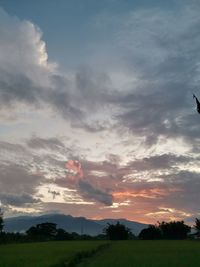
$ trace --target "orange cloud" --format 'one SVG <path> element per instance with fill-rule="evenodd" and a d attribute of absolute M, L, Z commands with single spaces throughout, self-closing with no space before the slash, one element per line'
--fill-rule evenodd
<path fill-rule="evenodd" d="M 83 172 L 81 167 L 81 163 L 79 161 L 75 160 L 69 160 L 65 165 L 67 171 L 68 177 L 71 181 L 75 181 L 80 179 L 83 178 Z"/>
<path fill-rule="evenodd" d="M 113 194 L 112 194 L 115 199 L 121 200 L 121 201 L 129 198 L 133 198 L 138 197 L 155 199 L 161 197 L 167 196 L 171 193 L 174 192 L 178 192 L 182 190 L 178 188 L 164 189 L 166 188 L 153 188 L 151 189 L 146 189 L 138 190 L 140 191 L 134 190 L 113 192 Z"/>

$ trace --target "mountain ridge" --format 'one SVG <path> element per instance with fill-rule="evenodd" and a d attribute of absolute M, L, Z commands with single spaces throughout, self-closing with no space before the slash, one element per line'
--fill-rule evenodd
<path fill-rule="evenodd" d="M 94 236 L 95 235 L 101 234 L 108 223 L 112 223 L 114 224 L 118 222 L 118 221 L 123 224 L 131 230 L 133 234 L 138 235 L 140 231 L 149 225 L 121 218 L 119 219 L 106 218 L 101 220 L 96 220 L 88 219 L 84 217 L 74 217 L 69 215 L 53 213 L 51 214 L 47 214 L 36 216 L 21 216 L 6 218 L 4 220 L 4 230 L 7 232 L 24 232 L 32 226 L 42 223 L 47 222 L 56 223 L 58 228 L 62 228 L 69 232 L 75 232 L 79 234 L 86 234 Z"/>

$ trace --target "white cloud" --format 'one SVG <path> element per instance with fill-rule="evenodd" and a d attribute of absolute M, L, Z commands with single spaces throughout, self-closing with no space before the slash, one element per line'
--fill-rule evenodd
<path fill-rule="evenodd" d="M 35 83 L 40 86 L 47 86 L 49 81 L 49 75 L 56 70 L 56 64 L 48 62 L 48 56 L 45 43 L 42 39 L 42 33 L 39 28 L 29 21 L 21 21 L 16 17 L 11 16 L 7 14 L 4 10 L 0 9 L 0 65 L 1 71 L 4 71 L 6 73 L 18 75 L 22 75 L 27 77 Z"/>
<path fill-rule="evenodd" d="M 63 177 L 65 184 L 65 175 L 62 162 L 76 153 L 77 158 L 89 158 L 93 160 L 104 160 L 108 152 L 120 155 L 122 163 L 127 163 L 135 160 L 134 169 L 138 166 L 138 157 L 147 168 L 151 161 L 143 158 L 152 157 L 152 164 L 156 164 L 154 155 L 159 155 L 164 153 L 185 154 L 190 150 L 194 140 L 199 138 L 199 117 L 193 116 L 192 102 L 187 101 L 188 88 L 194 88 L 199 78 L 199 28 L 200 22 L 198 5 L 196 8 L 183 6 L 180 10 L 142 9 L 136 9 L 120 16 L 113 14 L 105 16 L 98 26 L 98 30 L 106 31 L 108 37 L 88 45 L 92 51 L 88 59 L 90 67 L 82 67 L 76 72 L 61 74 L 57 65 L 53 62 L 49 62 L 46 46 L 40 29 L 29 21 L 21 21 L 0 9 L 0 107 L 4 109 L 10 103 L 8 114 L 4 111 L 3 117 L 6 122 L 9 117 L 14 121 L 13 106 L 17 107 L 19 116 L 25 121 L 29 119 L 29 124 L 16 125 L 8 130 L 4 125 L 5 133 L 0 132 L 6 141 L 12 135 L 19 138 L 24 130 L 26 141 L 32 130 L 36 132 L 40 138 L 33 138 L 28 142 L 29 146 L 12 145 L 1 142 L 2 149 L 0 156 L 6 161 L 12 163 L 2 167 L 6 175 L 1 174 L 1 179 L 8 194 L 22 194 L 21 189 L 12 191 L 10 187 L 15 175 L 26 187 L 27 193 L 36 197 L 36 188 L 43 195 L 39 199 L 48 203 L 52 198 L 45 187 L 57 177 Z M 83 197 L 108 204 L 112 202 L 111 194 L 88 183 L 83 183 L 78 185 L 84 192 Z M 161 182 L 157 169 L 152 173 L 139 169 L 136 176 L 133 169 L 128 177 L 130 182 L 134 174 L 135 181 L 140 181 L 142 186 L 144 181 L 148 181 L 152 183 Z M 78 204 L 83 203 L 80 199 L 71 200 L 70 196 L 58 195 L 54 202 Z M 45 175 L 36 181 L 32 170 L 41 172 Z M 64 143 L 53 138 L 45 140 L 48 135 L 52 137 L 62 135 Z M 112 179 L 123 179 L 122 174 L 107 177 L 108 182 Z M 19 201 L 31 201 L 29 195 L 22 196 Z M 64 144 L 68 136 L 72 137 L 67 143 L 72 145 L 67 148 Z M 37 106 L 37 114 L 30 106 Z M 191 140 L 190 146 L 186 141 L 186 137 Z M 180 163 L 176 156 L 175 160 L 180 168 Z M 41 117 L 38 108 L 44 111 Z M 191 193 L 195 192 L 195 188 L 191 187 Z M 29 186 L 33 187 L 34 192 L 30 191 Z M 123 204 L 114 204 L 117 208 Z M 145 141 L 151 146 L 144 146 Z M 159 160 L 157 166 L 163 165 Z M 163 172 L 165 179 L 168 174 Z M 66 119 L 64 123 L 60 117 Z M 73 142 L 77 145 L 73 148 Z M 171 167 L 167 165 L 166 170 Z M 8 176 L 13 179 L 8 180 Z"/>

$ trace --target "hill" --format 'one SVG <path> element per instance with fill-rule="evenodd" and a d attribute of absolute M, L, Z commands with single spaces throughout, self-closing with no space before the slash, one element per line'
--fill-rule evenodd
<path fill-rule="evenodd" d="M 106 227 L 107 223 L 111 223 L 115 224 L 118 221 L 123 224 L 127 227 L 137 236 L 141 230 L 148 226 L 148 225 L 124 219 L 111 219 L 95 220 L 87 219 L 83 217 L 74 217 L 70 215 L 58 214 L 45 214 L 47 215 L 35 216 L 21 216 L 9 218 L 4 218 L 4 230 L 7 232 L 24 232 L 32 226 L 38 224 L 46 222 L 51 222 L 57 224 L 58 228 L 62 228 L 69 232 L 76 232 L 80 234 L 84 234 L 95 235 L 101 234 L 104 228 Z"/>

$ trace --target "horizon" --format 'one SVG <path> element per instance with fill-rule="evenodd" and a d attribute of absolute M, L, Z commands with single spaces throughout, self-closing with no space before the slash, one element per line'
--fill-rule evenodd
<path fill-rule="evenodd" d="M 32 214 L 27 214 L 17 215 L 17 214 L 13 216 L 9 217 L 5 217 L 4 219 L 11 219 L 21 217 L 33 217 L 31 218 L 37 217 L 48 216 L 52 216 L 59 215 L 72 217 L 76 219 L 82 218 L 88 220 L 94 221 L 111 220 L 115 220 L 115 221 L 119 220 L 119 221 L 123 220 L 131 222 L 140 224 L 153 225 L 157 225 L 159 221 L 153 222 L 151 223 L 146 223 L 141 221 L 137 221 L 125 218 L 120 218 L 122 217 L 116 218 L 109 217 L 103 218 L 90 218 L 83 216 L 73 216 L 70 214 L 65 214 L 57 212 L 58 213 L 50 213 Z M 194 222 L 190 221 L 190 222 L 186 224 L 194 228 Z M 170 222 L 177 221 L 175 220 L 166 220 L 165 222 L 169 223 Z M 184 220 L 180 219 L 178 220 L 180 221 L 184 221 L 185 224 L 186 222 Z M 161 223 L 163 220 L 160 221 Z"/>
<path fill-rule="evenodd" d="M 59 0 L 59 2 L 45 0 L 41 2 L 23 0 L 17 3 L 10 0 L 0 0 L 0 160 L 0 207 L 6 217 L 56 212 L 63 214 L 70 214 L 74 217 L 123 219 L 149 224 L 160 221 L 183 220 L 190 225 L 200 216 L 199 205 L 200 172 L 199 163 L 200 117 L 196 110 L 196 104 L 193 94 L 200 98 L 200 58 L 199 53 L 200 3 L 194 0 L 170 0 L 165 3 L 158 0 L 149 1 L 111 0 L 94 1 L 90 0 Z"/>
<path fill-rule="evenodd" d="M 46 213 L 44 214 L 30 214 L 20 215 L 16 215 L 12 217 L 7 217 L 3 219 L 10 219 L 20 217 L 36 217 L 45 216 L 60 215 L 69 216 L 75 218 L 83 218 L 87 220 L 97 221 L 106 220 L 125 220 L 141 224 L 146 224 L 141 222 L 129 220 L 125 218 L 109 218 L 95 219 L 89 218 L 82 216 L 73 216 L 69 214 L 55 213 Z"/>

